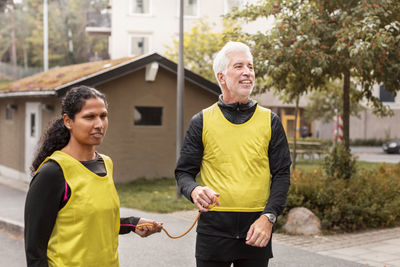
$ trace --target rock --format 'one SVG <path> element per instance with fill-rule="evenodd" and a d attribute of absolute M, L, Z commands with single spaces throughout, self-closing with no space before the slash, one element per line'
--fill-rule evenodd
<path fill-rule="evenodd" d="M 287 233 L 295 235 L 317 235 L 321 234 L 321 223 L 319 218 L 312 212 L 308 209 L 303 207 L 298 207 L 290 210 L 287 219 L 287 221 L 283 227 L 283 228 Z"/>

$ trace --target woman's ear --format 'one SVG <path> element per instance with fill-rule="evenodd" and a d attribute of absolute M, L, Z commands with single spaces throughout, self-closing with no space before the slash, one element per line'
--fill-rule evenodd
<path fill-rule="evenodd" d="M 70 118 L 69 117 L 67 114 L 63 114 L 63 118 L 65 127 L 69 130 L 71 130 L 72 126 L 72 119 Z"/>

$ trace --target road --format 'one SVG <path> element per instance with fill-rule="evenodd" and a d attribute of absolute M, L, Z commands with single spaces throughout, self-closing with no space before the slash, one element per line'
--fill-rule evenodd
<path fill-rule="evenodd" d="M 23 238 L 22 236 L 14 236 L 2 229 L 0 229 L 0 267 L 19 267 L 26 266 Z"/>
<path fill-rule="evenodd" d="M 362 161 L 373 162 L 399 163 L 400 161 L 400 154 L 389 154 L 385 153 L 381 147 L 351 147 L 351 150 L 353 154 L 358 156 L 358 160 Z"/>

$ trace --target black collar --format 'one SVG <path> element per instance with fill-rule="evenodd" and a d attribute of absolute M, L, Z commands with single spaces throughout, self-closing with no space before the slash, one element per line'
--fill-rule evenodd
<path fill-rule="evenodd" d="M 223 100 L 223 96 L 222 94 L 219 96 L 218 105 L 221 109 L 222 108 L 230 110 L 246 111 L 253 108 L 257 105 L 257 102 L 254 100 L 250 99 L 249 102 L 245 103 L 241 103 L 237 102 L 233 103 L 225 103 Z"/>

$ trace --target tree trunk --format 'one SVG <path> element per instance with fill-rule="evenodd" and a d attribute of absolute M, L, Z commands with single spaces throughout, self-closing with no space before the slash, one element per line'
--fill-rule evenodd
<path fill-rule="evenodd" d="M 296 165 L 296 155 L 297 157 L 296 151 L 297 133 L 297 126 L 298 114 L 299 100 L 299 96 L 296 97 L 295 110 L 295 115 L 294 126 L 295 132 L 294 130 L 293 149 L 293 157 L 292 170 L 295 171 Z"/>
<path fill-rule="evenodd" d="M 350 122 L 349 124 L 350 118 L 350 72 L 347 68 L 344 73 L 343 95 L 343 115 L 342 113 L 343 119 L 343 138 L 345 147 L 346 147 L 348 151 L 350 147 L 350 140 L 349 136 L 350 128 Z"/>

